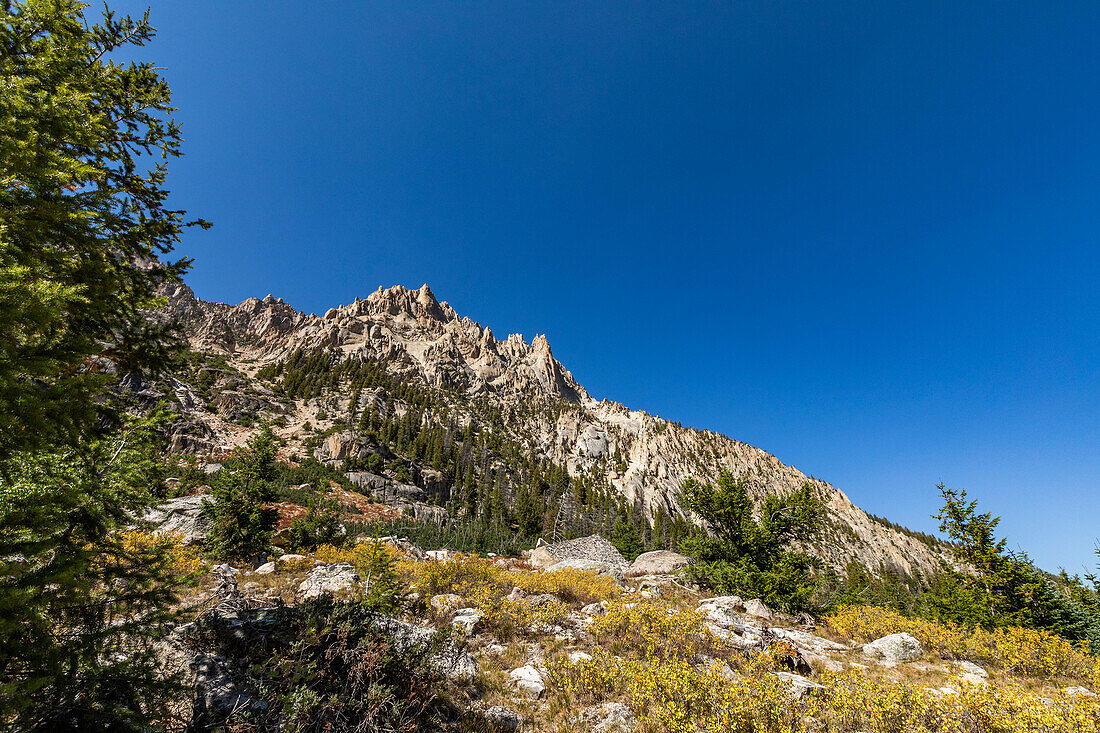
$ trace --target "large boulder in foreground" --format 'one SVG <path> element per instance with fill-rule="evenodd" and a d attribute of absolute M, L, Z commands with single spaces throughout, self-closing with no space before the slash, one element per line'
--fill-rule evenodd
<path fill-rule="evenodd" d="M 657 550 L 639 555 L 625 572 L 626 577 L 635 577 L 647 575 L 669 575 L 674 574 L 691 563 L 692 559 L 680 554 L 665 550 Z"/>
<path fill-rule="evenodd" d="M 898 663 L 912 661 L 920 658 L 924 653 L 923 647 L 917 639 L 910 634 L 902 632 L 885 636 L 863 645 L 862 650 L 865 656 L 881 659 L 891 663 Z"/>

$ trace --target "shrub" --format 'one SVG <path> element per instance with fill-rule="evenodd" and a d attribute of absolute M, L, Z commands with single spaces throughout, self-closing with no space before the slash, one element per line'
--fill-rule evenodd
<path fill-rule="evenodd" d="M 235 714 L 227 721 L 199 717 L 194 726 L 217 727 L 225 723 L 229 730 L 339 731 L 434 730 L 446 728 L 457 717 L 454 709 L 442 695 L 445 680 L 432 662 L 444 642 L 439 634 L 418 643 L 396 639 L 377 623 L 375 614 L 356 603 L 335 601 L 325 596 L 299 605 L 246 614 L 236 625 L 216 618 L 199 624 L 199 646 L 236 661 L 244 682 L 265 703 L 263 708 Z"/>
<path fill-rule="evenodd" d="M 808 540 L 819 528 L 823 515 L 822 503 L 813 494 L 813 487 L 808 483 L 788 497 L 768 495 L 762 501 L 758 519 L 754 517 L 754 507 L 745 482 L 723 471 L 716 487 L 689 480 L 682 485 L 681 504 L 702 516 L 714 536 L 698 535 L 683 540 L 680 549 L 698 561 L 687 569 L 688 576 L 720 593 L 737 593 L 758 596 L 768 604 L 789 611 L 809 610 L 816 583 L 811 572 L 813 564 L 807 555 L 785 549 L 789 543 Z"/>
<path fill-rule="evenodd" d="M 205 571 L 206 564 L 196 547 L 185 545 L 179 532 L 155 533 L 143 530 L 130 530 L 122 534 L 122 548 L 126 554 L 136 553 L 161 552 L 166 553 L 168 566 L 176 577 L 192 577 Z"/>
<path fill-rule="evenodd" d="M 332 546 L 343 545 L 348 540 L 340 523 L 341 511 L 336 501 L 322 497 L 313 499 L 309 503 L 307 514 L 294 519 L 290 528 L 288 546 L 292 552 L 304 552 L 313 550 L 322 544 Z"/>
<path fill-rule="evenodd" d="M 606 646 L 613 651 L 630 652 L 644 657 L 675 658 L 691 658 L 704 652 L 711 653 L 722 644 L 706 627 L 703 615 L 695 610 L 674 610 L 659 601 L 644 600 L 636 602 L 614 602 L 605 615 L 593 618 L 588 630 L 602 646 Z"/>
<path fill-rule="evenodd" d="M 972 630 L 957 625 L 903 616 L 889 609 L 863 606 L 851 606 L 840 609 L 826 618 L 826 624 L 837 633 L 856 641 L 869 641 L 887 634 L 909 632 L 931 651 L 949 657 L 993 664 L 1003 667 L 1009 673 L 1019 677 L 1049 678 L 1057 675 L 1086 676 L 1093 667 L 1095 659 L 1084 650 L 1053 634 L 1039 630 L 1009 627 L 987 631 L 980 628 Z"/>

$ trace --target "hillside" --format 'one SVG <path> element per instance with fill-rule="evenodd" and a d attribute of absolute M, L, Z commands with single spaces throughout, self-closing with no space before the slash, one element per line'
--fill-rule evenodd
<path fill-rule="evenodd" d="M 548 466 L 562 469 L 568 477 L 549 482 L 538 493 L 548 534 L 583 535 L 609 521 L 609 505 L 643 518 L 659 534 L 679 519 L 691 520 L 677 502 L 678 487 L 687 477 L 712 482 L 723 469 L 746 479 L 754 495 L 789 492 L 809 482 L 827 506 L 826 532 L 812 551 L 838 571 L 854 558 L 869 569 L 927 575 L 938 567 L 945 548 L 930 538 L 890 526 L 860 510 L 836 487 L 808 476 L 758 448 L 711 431 L 691 429 L 612 401 L 594 399 L 555 358 L 544 335 L 527 342 L 518 334 L 499 341 L 490 329 L 456 313 L 446 302 L 439 302 L 426 284 L 417 290 L 395 286 L 318 315 L 302 313 L 271 295 L 232 305 L 202 301 L 185 285 L 175 285 L 157 317 L 181 322 L 193 350 L 217 361 L 180 371 L 172 381 L 174 399 L 187 421 L 174 438 L 175 448 L 196 453 L 224 453 L 248 439 L 258 418 L 275 419 L 277 433 L 297 455 L 315 451 L 318 458 L 349 469 L 376 452 L 387 458 L 385 474 L 391 479 L 409 478 L 438 506 L 459 498 L 460 488 L 469 490 L 471 475 L 485 503 L 493 491 L 514 510 L 529 473 Z M 457 436 L 472 421 L 488 435 L 475 457 L 463 441 L 463 453 L 450 458 Z M 393 441 L 370 440 L 358 428 L 382 427 L 383 420 L 417 423 L 410 428 L 397 424 Z"/>

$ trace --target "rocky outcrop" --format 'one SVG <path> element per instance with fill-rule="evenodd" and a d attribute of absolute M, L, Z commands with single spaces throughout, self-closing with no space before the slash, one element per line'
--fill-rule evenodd
<path fill-rule="evenodd" d="M 146 510 L 142 518 L 154 532 L 164 534 L 169 533 L 178 534 L 184 544 L 191 544 L 205 539 L 212 526 L 212 519 L 203 512 L 203 503 L 211 500 L 204 495 L 194 495 L 181 497 L 167 501 Z"/>

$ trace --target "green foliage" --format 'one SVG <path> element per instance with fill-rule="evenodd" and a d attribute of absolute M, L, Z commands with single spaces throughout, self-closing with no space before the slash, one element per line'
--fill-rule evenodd
<path fill-rule="evenodd" d="M 760 597 L 768 604 L 791 612 L 809 609 L 816 584 L 812 573 L 813 563 L 807 555 L 787 549 L 790 542 L 807 540 L 814 535 L 822 521 L 823 508 L 809 483 L 787 497 L 766 495 L 761 504 L 759 519 L 755 518 L 745 482 L 723 471 L 716 487 L 689 480 L 682 485 L 681 505 L 695 512 L 706 521 L 713 536 L 700 534 L 681 541 L 681 550 L 698 561 L 688 569 L 689 576 L 719 592 L 733 592 Z"/>
<path fill-rule="evenodd" d="M 214 477 L 211 494 L 215 501 L 204 505 L 204 509 L 214 522 L 207 540 L 209 550 L 216 558 L 249 560 L 267 554 L 278 513 L 262 505 L 274 497 L 272 481 L 276 475 L 275 447 L 271 429 L 265 429 L 250 441 L 246 449 L 238 456 L 227 462 Z"/>
<path fill-rule="evenodd" d="M 1026 554 L 1006 551 L 1006 539 L 997 539 L 996 528 L 1001 518 L 978 512 L 976 501 L 968 501 L 966 491 L 951 489 L 940 483 L 938 487 L 944 504 L 935 518 L 940 520 L 940 528 L 954 543 L 952 550 L 968 570 L 958 571 L 947 567 L 935 578 L 923 598 L 925 614 L 933 618 L 988 628 L 1016 626 L 1049 631 L 1069 640 L 1088 643 L 1100 654 L 1100 600 L 1095 582 L 1091 589 L 1078 579 L 1065 576 L 1060 580 L 1041 571 Z"/>
<path fill-rule="evenodd" d="M 166 582 L 174 572 L 163 548 L 132 549 L 119 530 L 149 502 L 148 488 L 161 476 L 160 446 L 154 426 L 149 421 L 128 423 L 120 435 L 85 442 L 76 450 L 23 452 L 5 461 L 0 512 L 0 718 L 8 730 L 140 730 L 151 716 L 163 714 L 175 681 L 161 669 L 154 645 L 168 630 L 172 618 L 166 610 L 173 600 L 180 581 Z"/>
<path fill-rule="evenodd" d="M 168 683 L 158 676 L 151 644 L 165 634 L 164 608 L 173 593 L 171 574 L 158 550 L 135 551 L 124 545 L 120 531 L 148 503 L 162 476 L 149 426 L 126 423 L 101 393 L 120 374 L 157 371 L 178 343 L 171 326 L 148 321 L 145 310 L 155 304 L 157 287 L 180 279 L 188 261 L 162 262 L 187 224 L 183 212 L 166 208 L 166 160 L 179 155 L 179 125 L 171 119 L 170 90 L 151 63 L 124 63 L 127 47 L 144 45 L 155 33 L 147 20 L 105 14 L 98 24 L 83 15 L 84 4 L 73 0 L 9 0 L 0 4 L 0 329 L 0 565 L 0 726 L 16 730 L 144 730 L 162 710 Z"/>
<path fill-rule="evenodd" d="M 483 554 L 491 552 L 504 556 L 519 556 L 522 549 L 515 534 L 507 528 L 492 525 L 482 520 L 453 520 L 446 522 L 420 521 L 407 517 L 396 521 L 374 522 L 348 526 L 349 534 L 360 534 L 371 537 L 394 536 L 405 538 L 424 550 L 448 549 L 460 552 Z"/>
<path fill-rule="evenodd" d="M 642 536 L 635 523 L 625 519 L 619 519 L 615 524 L 610 540 L 612 543 L 627 560 L 632 561 L 644 551 Z"/>
<path fill-rule="evenodd" d="M 189 262 L 162 263 L 157 258 L 171 250 L 186 223 L 183 212 L 165 208 L 166 158 L 179 156 L 179 125 L 171 119 L 170 90 L 151 63 L 121 64 L 112 60 L 129 44 L 142 45 L 154 35 L 147 21 L 106 14 L 99 26 L 85 22 L 82 2 L 59 0 L 55 2 L 5 2 L 0 8 L 0 111 L 0 299 L 0 347 L 0 459 L 18 450 L 77 440 L 98 410 L 92 398 L 110 377 L 101 367 L 112 361 L 120 374 L 164 364 L 175 342 L 169 328 L 150 323 L 141 310 L 153 304 L 157 286 L 180 278 Z"/>
<path fill-rule="evenodd" d="M 397 556 L 381 542 L 366 542 L 366 549 L 358 566 L 367 590 L 362 602 L 364 608 L 379 613 L 394 615 L 401 610 L 408 590 L 397 568 Z"/>
<path fill-rule="evenodd" d="M 195 726 L 204 730 L 215 728 L 304 732 L 340 731 L 443 730 L 457 714 L 442 696 L 445 681 L 433 660 L 443 648 L 444 640 L 439 634 L 426 640 L 394 639 L 394 627 L 385 625 L 373 612 L 353 602 L 335 602 L 329 595 L 294 606 L 246 614 L 238 625 L 214 618 L 200 625 L 198 642 L 204 651 L 237 660 L 248 688 L 257 691 L 265 706 L 236 713 L 229 721 L 214 718 L 210 711 L 200 710 Z"/>
<path fill-rule="evenodd" d="M 320 545 L 331 545 L 339 548 L 346 544 L 347 538 L 342 529 L 340 521 L 342 513 L 338 505 L 334 500 L 318 497 L 309 501 L 307 515 L 293 519 L 289 532 L 288 549 L 292 552 L 308 552 L 314 550 Z"/>

